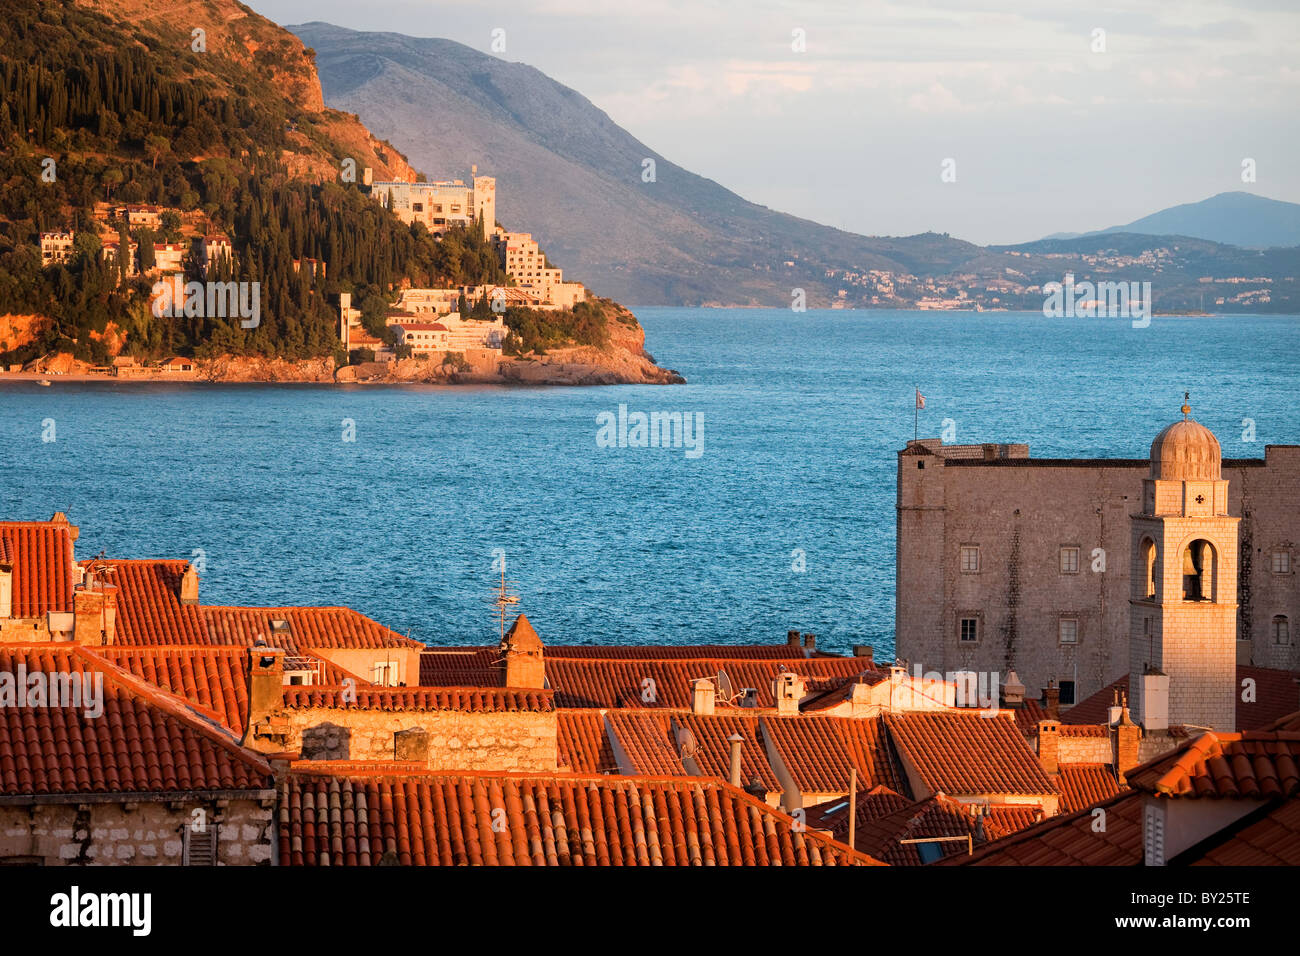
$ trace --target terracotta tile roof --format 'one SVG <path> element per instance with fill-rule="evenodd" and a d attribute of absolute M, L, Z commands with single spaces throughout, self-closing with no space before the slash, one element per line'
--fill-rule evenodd
<path fill-rule="evenodd" d="M 1109 765 L 1094 763 L 1061 764 L 1057 781 L 1061 794 L 1061 812 L 1070 813 L 1095 806 L 1119 793 L 1122 788 Z"/>
<path fill-rule="evenodd" d="M 381 688 L 360 686 L 350 691 L 342 687 L 300 686 L 285 686 L 284 697 L 285 706 L 292 709 L 323 708 L 394 711 L 540 712 L 548 712 L 554 710 L 552 694 L 545 690 L 470 687 L 466 688 L 385 687 Z M 345 700 L 345 694 L 355 695 L 355 700 Z"/>
<path fill-rule="evenodd" d="M 115 570 L 105 578 L 118 587 L 117 640 L 120 644 L 145 645 L 178 644 L 196 645 L 213 643 L 205 628 L 200 607 L 196 605 L 182 605 L 179 600 L 180 581 L 190 562 L 182 560 L 111 560 L 94 563 L 108 565 Z"/>
<path fill-rule="evenodd" d="M 881 784 L 910 798 L 912 794 L 906 773 L 894 743 L 881 717 L 866 720 L 847 718 L 830 718 L 845 743 L 850 758 L 859 771 L 859 789 Z"/>
<path fill-rule="evenodd" d="M 1300 686 L 1296 682 L 1300 677 L 1300 672 L 1241 665 L 1237 666 L 1237 681 L 1239 688 L 1247 678 L 1255 682 L 1255 700 L 1244 701 L 1241 694 L 1236 695 L 1236 731 L 1260 729 L 1295 711 L 1300 703 Z M 1128 694 L 1130 676 L 1126 675 L 1062 713 L 1062 724 L 1107 724 L 1109 715 L 1108 711 L 1115 691 Z"/>
<path fill-rule="evenodd" d="M 557 711 L 557 735 L 558 765 L 562 771 L 582 773 L 618 773 L 618 767 L 606 728 L 605 716 L 602 712 L 590 710 L 567 711 Z"/>
<path fill-rule="evenodd" d="M 832 718 L 818 715 L 787 718 L 769 717 L 762 719 L 762 730 L 766 738 L 779 755 L 799 790 L 804 793 L 848 793 L 852 761 L 847 743 Z M 865 768 L 859 767 L 859 787 L 866 787 L 882 782 L 866 774 Z"/>
<path fill-rule="evenodd" d="M 404 865 L 869 865 L 877 862 L 815 832 L 796 832 L 793 820 L 737 789 L 713 780 L 551 775 L 378 773 L 342 774 L 296 769 L 283 784 L 280 804 L 280 861 L 286 865 L 375 865 L 385 860 Z"/>
<path fill-rule="evenodd" d="M 988 807 L 985 819 L 986 837 L 991 840 L 1000 839 L 1044 820 L 1043 811 L 1038 807 L 1022 805 L 998 804 Z"/>
<path fill-rule="evenodd" d="M 1060 736 L 1071 738 L 1110 738 L 1110 732 L 1109 725 L 1099 724 L 1061 724 L 1060 729 Z"/>
<path fill-rule="evenodd" d="M 617 744 L 614 755 L 619 756 L 619 749 L 632 773 L 660 776 L 686 776 L 687 772 L 681 761 L 676 741 L 670 730 L 669 721 L 666 715 L 634 711 L 611 711 L 605 715 Z"/>
<path fill-rule="evenodd" d="M 1092 808 L 1058 815 L 977 849 L 972 856 L 958 856 L 944 860 L 942 865 L 1061 866 L 1137 866 L 1143 864 L 1143 795 L 1127 790 L 1098 806 L 1105 814 L 1105 830 L 1093 829 L 1097 819 Z"/>
<path fill-rule="evenodd" d="M 1294 798 L 1300 795 L 1300 731 L 1250 731 L 1233 734 L 1205 733 L 1168 753 L 1136 768 L 1127 775 L 1128 783 L 1135 789 L 1161 796 L 1185 798 Z"/>
<path fill-rule="evenodd" d="M 725 671 L 736 693 L 749 686 L 757 690 L 758 707 L 771 708 L 775 706 L 771 690 L 771 682 L 783 668 L 796 672 L 805 679 L 809 695 L 836 685 L 868 668 L 862 658 L 812 658 L 796 662 L 739 659 L 639 660 L 552 657 L 548 648 L 545 666 L 548 685 L 556 690 L 558 705 L 564 707 L 643 708 L 690 709 L 693 683 L 695 679 L 718 676 L 719 671 Z M 647 700 L 644 694 L 653 686 L 653 700 Z"/>
<path fill-rule="evenodd" d="M 12 616 L 18 618 L 35 618 L 50 612 L 65 612 L 73 610 L 72 575 L 73 541 L 70 525 L 65 521 L 37 522 L 0 522 L 0 537 L 5 553 L 4 563 L 12 565 Z"/>
<path fill-rule="evenodd" d="M 204 606 L 202 610 L 211 643 L 238 644 L 252 644 L 260 635 L 270 644 L 288 649 L 337 648 L 418 648 L 422 645 L 393 631 L 352 609 L 344 607 L 283 607 L 277 608 Z M 287 620 L 290 625 L 290 634 L 273 633 L 272 620 Z"/>
<path fill-rule="evenodd" d="M 114 646 L 85 648 L 90 652 L 168 692 L 183 698 L 212 715 L 236 733 L 242 734 L 246 726 L 248 707 L 247 693 L 250 665 L 248 647 L 209 646 L 156 646 L 148 647 Z M 351 674 L 332 662 L 312 655 L 300 655 L 297 661 L 315 669 L 317 682 L 324 686 L 338 686 L 346 678 L 353 678 L 358 688 L 370 687 L 370 682 Z"/>
<path fill-rule="evenodd" d="M 195 790 L 261 790 L 273 787 L 269 765 L 261 757 L 239 747 L 234 736 L 181 701 L 116 668 L 85 650 L 45 644 L 0 647 L 0 672 L 16 674 L 20 666 L 31 673 L 103 676 L 103 712 L 99 717 L 86 716 L 86 706 L 0 707 L 0 794 L 27 795 L 121 792 L 175 792 Z"/>
<path fill-rule="evenodd" d="M 763 740 L 760 736 L 760 719 L 752 715 L 741 716 L 731 713 L 699 716 L 693 714 L 675 715 L 676 722 L 691 734 L 696 747 L 691 754 L 702 774 L 728 781 L 730 772 L 730 738 L 734 733 L 743 738 L 741 753 L 741 786 L 748 786 L 755 778 L 767 793 L 776 793 L 782 789 L 768 760 Z"/>
<path fill-rule="evenodd" d="M 881 671 L 867 671 L 832 685 L 814 696 L 806 698 L 800 705 L 800 711 L 807 713 L 817 712 L 830 709 L 851 699 L 854 686 L 860 683 L 873 686 L 889 679 L 888 673 Z"/>
<path fill-rule="evenodd" d="M 964 795 L 1004 793 L 1009 794 L 1056 794 L 1056 787 L 1044 771 L 1012 719 L 1004 717 L 983 717 L 978 714 L 932 713 L 888 715 L 883 718 L 904 760 L 912 766 L 931 792 Z"/>
<path fill-rule="evenodd" d="M 1014 717 L 1019 728 L 1027 735 L 1031 736 L 1037 733 L 1038 723 L 1044 719 L 1048 719 L 1050 715 L 1041 701 L 1032 699 L 1026 698 L 1021 706 L 1008 709 Z"/>
<path fill-rule="evenodd" d="M 500 648 L 493 646 L 479 648 L 427 649 L 420 654 L 420 682 L 421 686 L 503 686 L 505 673 Z M 546 647 L 546 655 L 551 650 Z"/>
<path fill-rule="evenodd" d="M 258 637 L 292 652 L 313 648 L 424 647 L 351 609 L 342 607 L 253 607 L 186 605 L 179 602 L 180 581 L 189 563 L 182 560 L 114 560 L 103 562 L 115 568 L 110 580 L 118 586 L 118 644 L 141 646 L 191 645 L 252 645 Z M 290 631 L 273 632 L 271 620 L 288 620 Z"/>
<path fill-rule="evenodd" d="M 1300 866 L 1300 800 L 1291 799 L 1280 803 L 1272 803 L 1222 831 L 1213 838 L 1181 854 L 1172 861 L 1174 865 L 1213 866 Z"/>
<path fill-rule="evenodd" d="M 885 787 L 876 787 L 858 795 L 855 845 L 857 849 L 893 865 L 917 866 L 923 863 L 918 845 L 902 843 L 905 839 L 970 836 L 975 846 L 986 840 L 999 839 L 1042 819 L 1042 811 L 1035 807 L 1004 805 L 984 806 L 983 837 L 979 835 L 976 807 L 953 800 L 942 793 L 916 802 Z M 832 830 L 837 839 L 848 840 L 848 800 L 841 798 L 808 809 L 808 826 Z M 942 841 L 934 844 L 943 857 L 967 853 L 969 844 L 962 841 Z"/>

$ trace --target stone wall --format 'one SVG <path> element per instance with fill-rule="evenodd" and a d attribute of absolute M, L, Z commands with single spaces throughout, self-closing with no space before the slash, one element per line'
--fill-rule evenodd
<path fill-rule="evenodd" d="M 910 449 L 900 453 L 898 474 L 896 654 L 931 670 L 1016 671 L 1033 698 L 1050 679 L 1074 681 L 1077 702 L 1129 672 L 1129 607 L 1130 516 L 1141 509 L 1142 480 L 1150 470 L 1146 460 L 951 460 Z M 1300 559 L 1300 446 L 1268 446 L 1265 460 L 1225 461 L 1222 476 L 1229 481 L 1229 514 L 1241 516 L 1238 597 L 1241 610 L 1237 636 L 1249 639 L 1253 664 L 1276 668 L 1300 669 L 1300 583 L 1295 572 Z M 1285 647 L 1272 644 L 1271 623 L 1275 614 L 1288 616 L 1292 638 Z M 980 546 L 980 571 L 961 573 L 960 547 L 967 544 Z M 1057 623 L 1067 615 L 1079 621 L 1078 644 L 1060 644 Z M 959 620 L 966 615 L 980 620 L 980 639 L 973 644 L 960 642 Z M 1060 548 L 1079 547 L 1079 573 L 1060 573 Z M 1292 571 L 1284 575 L 1271 572 L 1271 552 L 1280 548 L 1290 550 Z M 1093 549 L 1104 550 L 1105 571 L 1093 571 Z"/>
<path fill-rule="evenodd" d="M 291 729 L 285 749 L 301 750 L 303 759 L 385 761 L 397 759 L 397 733 L 417 729 L 426 733 L 428 768 L 435 770 L 517 771 L 555 771 L 558 765 L 557 722 L 554 712 L 387 711 L 350 708 L 294 708 L 283 711 Z"/>
<path fill-rule="evenodd" d="M 223 808 L 211 802 L 191 799 L 178 802 L 175 809 L 164 802 L 7 805 L 0 806 L 0 858 L 34 858 L 45 865 L 181 865 L 185 854 L 185 830 L 193 824 L 195 808 L 204 809 L 206 826 L 216 828 L 218 862 L 222 865 L 271 865 L 276 836 L 272 809 L 252 800 L 232 800 Z"/>

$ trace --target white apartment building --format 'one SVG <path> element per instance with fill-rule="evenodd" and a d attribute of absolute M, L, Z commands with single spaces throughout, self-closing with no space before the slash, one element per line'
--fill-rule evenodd
<path fill-rule="evenodd" d="M 47 232 L 41 234 L 41 244 L 42 266 L 66 263 L 72 261 L 74 249 L 74 236 L 72 232 Z"/>
<path fill-rule="evenodd" d="M 397 181 L 371 183 L 371 195 L 382 205 L 390 209 L 405 223 L 422 222 L 434 235 L 441 235 L 450 226 L 458 223 L 467 225 L 475 220 L 482 221 L 486 233 L 491 233 L 496 223 L 496 204 L 495 178 L 476 175 L 477 167 L 473 167 L 474 173 L 470 185 L 461 180 L 410 183 Z"/>

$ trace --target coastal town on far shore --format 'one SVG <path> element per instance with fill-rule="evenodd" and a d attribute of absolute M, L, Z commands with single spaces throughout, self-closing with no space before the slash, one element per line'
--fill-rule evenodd
<path fill-rule="evenodd" d="M 383 321 L 395 334 L 389 342 L 366 328 L 349 292 L 338 294 L 338 336 L 341 349 L 358 363 L 390 363 L 406 356 L 491 376 L 499 367 L 507 334 L 503 314 L 507 308 L 568 311 L 588 297 L 583 283 L 564 280 L 562 269 L 554 268 L 531 234 L 506 231 L 496 220 L 496 180 L 472 170 L 472 181 L 375 182 L 370 168 L 363 170 L 363 182 L 376 202 L 391 210 L 405 225 L 420 223 L 439 239 L 450 227 L 481 227 L 510 285 L 464 285 L 441 288 L 402 288 Z M 201 213 L 185 213 L 155 205 L 100 202 L 95 207 L 98 252 L 106 262 L 120 265 L 124 275 L 164 279 L 177 274 L 212 282 L 235 274 L 235 248 L 227 234 L 208 232 Z M 185 380 L 199 377 L 194 359 L 175 355 L 151 364 L 123 354 L 107 366 L 76 369 L 81 375 L 134 379 Z M 43 267 L 70 262 L 77 252 L 77 237 L 71 230 L 41 233 L 40 250 Z M 68 370 L 46 356 L 0 371 L 0 375 L 59 375 Z M 326 262 L 311 258 L 293 261 L 294 272 L 306 272 L 312 280 L 326 278 Z M 131 236 L 131 230 L 145 230 L 145 248 Z M 173 237 L 170 241 L 154 241 L 158 230 Z"/>

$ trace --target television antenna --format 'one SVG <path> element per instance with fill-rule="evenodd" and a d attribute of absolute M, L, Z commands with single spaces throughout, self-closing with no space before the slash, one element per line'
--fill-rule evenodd
<path fill-rule="evenodd" d="M 518 595 L 513 589 L 514 581 L 507 581 L 504 562 L 502 562 L 499 585 L 493 602 L 496 608 L 496 614 L 499 624 L 499 632 L 500 644 L 505 645 L 506 620 L 511 608 L 519 604 L 520 600 Z"/>

